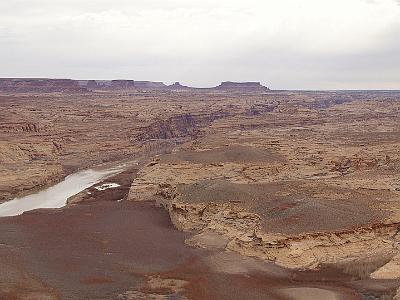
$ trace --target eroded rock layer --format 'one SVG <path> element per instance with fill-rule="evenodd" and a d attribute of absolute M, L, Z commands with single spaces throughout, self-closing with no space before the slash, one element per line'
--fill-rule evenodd
<path fill-rule="evenodd" d="M 178 229 L 198 233 L 197 237 L 186 241 L 190 244 L 207 247 L 207 234 L 218 233 L 226 240 L 225 249 L 275 262 L 280 265 L 291 268 L 318 268 L 322 266 L 367 261 L 380 256 L 384 262 L 370 271 L 372 278 L 399 278 L 398 263 L 400 190 L 399 186 L 400 136 L 398 123 L 400 102 L 396 93 L 374 95 L 359 93 L 305 93 L 301 95 L 286 94 L 286 101 L 279 101 L 280 94 L 275 94 L 274 100 L 264 102 L 264 107 L 270 107 L 257 113 L 250 114 L 260 103 L 253 103 L 242 113 L 226 115 L 201 128 L 192 140 L 178 147 L 170 154 L 162 155 L 140 171 L 131 188 L 129 199 L 136 201 L 155 199 L 169 211 L 171 220 Z"/>
<path fill-rule="evenodd" d="M 250 93 L 191 89 L 138 91 L 134 82 L 118 81 L 113 82 L 87 81 L 86 85 L 100 91 L 44 94 L 31 93 L 17 94 L 4 93 L 0 95 L 1 114 L 0 121 L 0 200 L 4 201 L 61 179 L 75 170 L 106 162 L 131 160 L 142 156 L 152 161 L 139 170 L 127 197 L 132 201 L 155 200 L 167 210 L 176 228 L 198 234 L 187 240 L 188 244 L 200 247 L 220 247 L 248 256 L 254 256 L 289 268 L 314 269 L 326 265 L 349 264 L 381 258 L 368 272 L 371 277 L 379 279 L 398 278 L 398 227 L 400 223 L 400 94 L 396 92 L 284 92 Z M 210 236 L 220 236 L 218 243 Z M 112 85 L 120 91 L 114 93 Z"/>

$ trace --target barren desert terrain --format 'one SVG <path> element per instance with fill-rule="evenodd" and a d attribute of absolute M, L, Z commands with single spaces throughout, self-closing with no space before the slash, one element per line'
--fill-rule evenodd
<path fill-rule="evenodd" d="M 123 170 L 69 198 L 65 208 L 29 210 L 20 216 L 0 217 L 0 299 L 315 299 L 400 299 L 400 200 L 400 91 L 271 91 L 257 83 L 224 83 L 211 89 L 196 89 L 176 84 L 169 86 L 154 82 L 114 81 L 39 81 L 2 79 L 0 86 L 0 203 L 41 191 L 80 170 L 123 165 Z"/>

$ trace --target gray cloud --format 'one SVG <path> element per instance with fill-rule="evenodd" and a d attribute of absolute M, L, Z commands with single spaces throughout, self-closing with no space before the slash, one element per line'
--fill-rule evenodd
<path fill-rule="evenodd" d="M 169 82 L 177 80 L 196 86 L 212 86 L 223 80 L 257 80 L 277 88 L 331 89 L 336 88 L 400 88 L 400 61 L 399 56 L 400 8 L 394 0 L 339 0 L 328 2 L 317 0 L 282 0 L 278 2 L 269 0 L 219 0 L 168 1 L 164 0 L 100 0 L 94 1 L 68 0 L 1 0 L 0 5 L 0 76 L 29 76 L 85 78 L 123 78 L 161 80 Z"/>

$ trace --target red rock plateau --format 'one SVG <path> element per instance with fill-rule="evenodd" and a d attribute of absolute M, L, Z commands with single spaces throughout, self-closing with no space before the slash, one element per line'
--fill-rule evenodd
<path fill-rule="evenodd" d="M 73 172 L 105 163 L 112 164 L 137 161 L 136 165 L 106 181 L 118 183 L 117 188 L 103 190 L 91 187 L 71 198 L 65 208 L 38 210 L 14 217 L 0 218 L 0 269 L 0 299 L 317 299 L 400 299 L 397 289 L 400 285 L 400 91 L 353 91 L 311 92 L 271 91 L 257 83 L 224 83 L 213 89 L 192 89 L 177 84 L 172 88 L 159 83 L 128 81 L 48 81 L 35 86 L 31 80 L 2 79 L 0 85 L 0 200 L 4 202 L 55 183 Z"/>

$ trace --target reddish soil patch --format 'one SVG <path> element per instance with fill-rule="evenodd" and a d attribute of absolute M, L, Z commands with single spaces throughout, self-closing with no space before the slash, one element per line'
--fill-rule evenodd
<path fill-rule="evenodd" d="M 112 279 L 105 277 L 89 277 L 87 278 L 81 279 L 80 282 L 84 284 L 103 284 L 112 283 L 113 281 Z"/>

